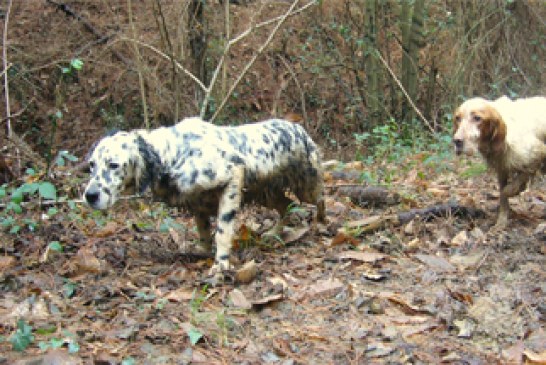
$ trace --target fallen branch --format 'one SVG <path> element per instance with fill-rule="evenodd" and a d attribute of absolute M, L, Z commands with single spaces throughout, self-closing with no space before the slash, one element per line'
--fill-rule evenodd
<path fill-rule="evenodd" d="M 389 190 L 382 187 L 355 185 L 343 185 L 336 187 L 337 190 L 335 195 L 348 197 L 353 203 L 363 207 L 383 205 L 394 205 L 400 203 L 400 197 L 398 193 L 389 191 Z"/>
<path fill-rule="evenodd" d="M 436 218 L 457 216 L 458 217 L 468 217 L 472 219 L 480 218 L 485 216 L 484 210 L 459 205 L 457 204 L 447 203 L 449 204 L 441 204 L 419 209 L 412 209 L 406 212 L 392 214 L 381 216 L 381 215 L 369 217 L 358 221 L 348 222 L 345 228 L 352 229 L 357 229 L 362 234 L 369 233 L 389 227 L 395 227 L 403 225 L 414 219 L 419 219 L 423 221 L 429 221 Z"/>

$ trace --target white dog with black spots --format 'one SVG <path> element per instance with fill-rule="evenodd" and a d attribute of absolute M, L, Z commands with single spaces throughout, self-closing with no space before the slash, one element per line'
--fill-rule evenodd
<path fill-rule="evenodd" d="M 194 216 L 202 244 L 209 251 L 214 239 L 216 246 L 215 262 L 209 274 L 216 280 L 223 278 L 223 273 L 230 268 L 229 258 L 234 234 L 235 217 L 243 204 L 254 202 L 276 210 L 283 216 L 292 202 L 286 195 L 288 190 L 301 201 L 317 206 L 316 219 L 324 221 L 323 179 L 319 149 L 301 125 L 286 120 L 276 119 L 234 127 L 213 125 L 198 118 L 187 118 L 171 127 L 163 127 L 149 131 L 141 129 L 128 132 L 119 132 L 101 139 L 90 155 L 89 164 L 91 175 L 83 197 L 91 208 L 103 210 L 110 208 L 124 191 L 142 192 L 149 186 L 155 199 L 171 205 L 185 208 Z M 217 221 L 216 234 L 212 239 L 210 219 L 214 215 Z"/>

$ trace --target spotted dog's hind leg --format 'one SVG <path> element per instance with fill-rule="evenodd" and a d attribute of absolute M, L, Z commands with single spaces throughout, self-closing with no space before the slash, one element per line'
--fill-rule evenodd
<path fill-rule="evenodd" d="M 208 274 L 216 280 L 222 280 L 223 276 L 222 271 L 230 269 L 230 264 L 229 260 L 234 232 L 234 223 L 242 201 L 242 190 L 244 186 L 244 166 L 234 166 L 232 172 L 232 178 L 221 195 L 219 203 L 217 222 L 217 229 L 215 237 L 216 245 L 216 251 L 215 262 Z"/>

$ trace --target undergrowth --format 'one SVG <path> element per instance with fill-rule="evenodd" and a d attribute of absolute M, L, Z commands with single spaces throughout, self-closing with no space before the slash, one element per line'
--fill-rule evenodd
<path fill-rule="evenodd" d="M 354 135 L 357 148 L 355 160 L 363 161 L 366 166 L 377 166 L 381 168 L 366 169 L 360 179 L 369 183 L 380 184 L 390 184 L 413 169 L 418 169 L 418 176 L 424 179 L 426 170 L 439 175 L 449 169 L 449 163 L 453 158 L 452 139 L 450 134 L 444 130 L 433 135 L 418 127 L 416 120 L 412 125 L 402 127 L 392 118 L 383 124 L 373 127 L 370 131 Z"/>

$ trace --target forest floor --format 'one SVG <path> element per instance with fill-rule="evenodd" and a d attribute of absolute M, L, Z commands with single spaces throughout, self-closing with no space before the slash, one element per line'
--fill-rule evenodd
<path fill-rule="evenodd" d="M 57 214 L 47 215 L 47 208 L 25 209 L 19 220 L 32 219 L 40 222 L 33 233 L 24 227 L 16 235 L 1 232 L 0 279 L 0 364 L 118 364 L 200 363 L 215 364 L 436 364 L 544 363 L 546 355 L 546 301 L 546 231 L 544 220 L 546 213 L 545 181 L 536 181 L 527 192 L 510 201 L 514 212 L 509 228 L 499 233 L 490 229 L 495 220 L 498 195 L 494 178 L 488 173 L 472 173 L 468 163 L 451 159 L 429 169 L 416 154 L 402 165 L 411 167 L 385 187 L 389 197 L 370 204 L 353 198 L 361 193 L 358 178 L 371 167 L 353 163 L 326 173 L 328 224 L 315 226 L 310 223 L 313 207 L 292 208 L 291 221 L 279 240 L 260 239 L 260 234 L 274 223 L 275 215 L 263 209 L 247 209 L 242 216 L 233 262 L 236 268 L 255 263 L 256 273 L 247 273 L 249 283 L 231 282 L 212 288 L 203 282 L 212 261 L 188 256 L 187 245 L 197 238 L 190 215 L 143 199 L 123 200 L 108 213 L 92 212 L 82 205 L 59 204 Z M 478 214 L 448 212 L 438 217 L 416 217 L 404 225 L 391 220 L 373 230 L 365 228 L 389 215 L 450 202 L 478 210 Z M 68 188 L 56 187 L 66 192 L 85 181 L 84 175 L 65 178 Z M 395 170 L 397 165 L 372 168 Z"/>

